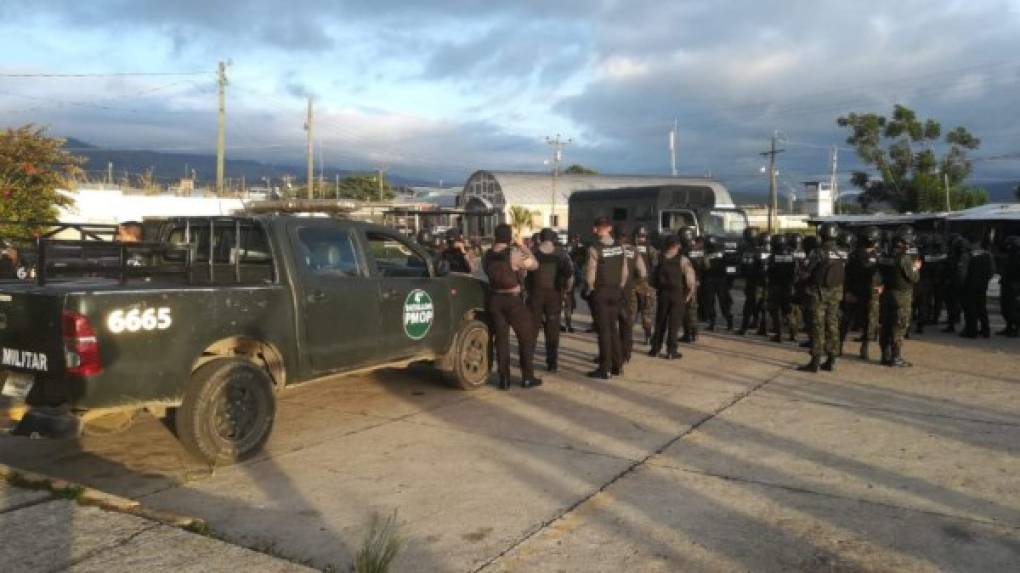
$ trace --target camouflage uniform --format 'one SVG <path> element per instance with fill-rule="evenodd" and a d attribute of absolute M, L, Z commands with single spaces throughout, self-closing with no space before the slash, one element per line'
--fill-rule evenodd
<path fill-rule="evenodd" d="M 629 298 L 628 303 L 630 315 L 635 318 L 640 315 L 642 327 L 644 331 L 646 340 L 650 339 L 654 322 L 654 317 L 656 306 L 656 290 L 650 283 L 647 277 L 637 277 L 635 287 Z M 645 267 L 649 272 L 657 266 L 658 253 L 654 248 L 646 244 L 639 244 L 635 246 L 638 255 L 642 257 Z"/>
<path fill-rule="evenodd" d="M 697 324 L 701 314 L 700 306 L 703 289 L 702 289 L 704 266 L 704 250 L 700 248 L 694 248 L 690 249 L 685 246 L 684 253 L 690 260 L 696 275 L 696 294 L 686 306 L 683 322 L 684 332 L 684 340 L 690 342 L 697 334 Z"/>
<path fill-rule="evenodd" d="M 840 311 L 844 293 L 844 273 L 847 254 L 837 248 L 833 241 L 828 241 L 810 254 L 805 271 L 808 276 L 807 293 L 812 315 L 811 357 L 817 359 L 824 355 L 831 357 L 838 356 L 840 347 Z"/>
<path fill-rule="evenodd" d="M 913 290 L 919 279 L 919 272 L 913 266 L 913 260 L 907 252 L 894 252 L 879 258 L 879 266 L 884 288 L 881 297 L 881 323 L 880 344 L 882 348 L 883 362 L 888 363 L 900 357 L 902 344 L 910 324 L 912 308 Z"/>

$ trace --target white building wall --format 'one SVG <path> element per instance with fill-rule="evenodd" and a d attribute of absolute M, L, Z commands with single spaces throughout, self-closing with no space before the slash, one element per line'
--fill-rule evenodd
<path fill-rule="evenodd" d="M 104 190 L 85 189 L 72 191 L 60 191 L 74 200 L 74 204 L 60 209 L 59 220 L 66 222 L 100 224 L 115 224 L 125 221 L 140 221 L 147 217 L 200 216 L 227 215 L 244 208 L 243 202 L 236 198 L 196 197 L 182 197 L 167 195 L 143 195 L 125 194 L 119 190 Z"/>

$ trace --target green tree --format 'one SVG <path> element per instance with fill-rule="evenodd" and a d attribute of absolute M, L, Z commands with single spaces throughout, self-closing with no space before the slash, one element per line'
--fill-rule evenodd
<path fill-rule="evenodd" d="M 63 148 L 64 140 L 45 136 L 45 129 L 29 125 L 14 129 L 9 128 L 0 133 L 0 219 L 27 222 L 48 222 L 56 220 L 58 207 L 73 204 L 72 199 L 59 193 L 56 189 L 69 187 L 74 180 L 81 176 L 84 158 L 73 155 Z M 0 226 L 0 236 L 27 238 L 41 229 L 9 226 Z"/>
<path fill-rule="evenodd" d="M 349 176 L 341 180 L 340 185 L 340 197 L 364 201 L 376 201 L 380 200 L 379 191 L 379 183 L 378 176 L 373 174 L 367 174 L 365 175 L 355 175 Z M 394 189 L 383 175 L 383 187 L 382 200 L 387 200 L 392 199 L 395 195 Z"/>
<path fill-rule="evenodd" d="M 963 127 L 958 127 L 943 135 L 941 124 L 933 119 L 920 120 L 914 111 L 904 106 L 896 105 L 890 118 L 873 113 L 853 113 L 837 119 L 837 124 L 851 131 L 846 141 L 851 144 L 862 162 L 877 171 L 877 178 L 864 171 L 855 171 L 850 181 L 863 191 L 858 200 L 866 208 L 876 203 L 886 203 L 901 212 L 918 212 L 944 210 L 946 205 L 945 190 L 947 177 L 950 191 L 951 208 L 956 209 L 983 203 L 988 195 L 981 190 L 964 184 L 973 169 L 966 153 L 979 148 L 981 141 Z M 947 148 L 941 158 L 934 148 L 941 140 Z"/>
<path fill-rule="evenodd" d="M 533 213 L 527 208 L 519 206 L 510 206 L 509 211 L 510 219 L 509 223 L 518 236 L 522 235 L 525 227 L 530 227 L 533 217 Z"/>
<path fill-rule="evenodd" d="M 597 175 L 598 171 L 594 169 L 586 167 L 580 164 L 572 164 L 564 170 L 564 174 L 587 175 Z"/>

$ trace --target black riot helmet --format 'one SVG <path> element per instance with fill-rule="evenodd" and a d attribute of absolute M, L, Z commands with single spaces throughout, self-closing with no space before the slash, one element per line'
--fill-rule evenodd
<path fill-rule="evenodd" d="M 646 242 L 649 234 L 647 228 L 643 225 L 637 227 L 634 232 L 634 239 L 635 243 L 642 243 Z"/>
<path fill-rule="evenodd" d="M 882 232 L 879 227 L 872 225 L 864 228 L 861 233 L 859 239 L 864 246 L 869 247 L 874 247 L 880 245 L 882 238 Z"/>
<path fill-rule="evenodd" d="M 742 235 L 744 241 L 751 245 L 760 244 L 757 240 L 759 235 L 759 231 L 757 227 L 749 226 L 744 229 Z"/>
<path fill-rule="evenodd" d="M 722 245 L 720 241 L 715 235 L 709 235 L 705 237 L 704 243 L 705 251 L 713 253 L 718 252 L 722 250 Z"/>
<path fill-rule="evenodd" d="M 770 247 L 772 243 L 772 235 L 767 232 L 758 235 L 757 240 L 757 245 L 762 248 Z"/>
<path fill-rule="evenodd" d="M 786 238 L 786 243 L 788 247 L 791 251 L 797 251 L 801 249 L 803 245 L 804 236 L 798 233 L 789 233 Z"/>
<path fill-rule="evenodd" d="M 553 229 L 549 228 L 543 228 L 538 235 L 541 242 L 549 241 L 550 242 L 556 243 L 558 239 L 557 233 Z"/>
<path fill-rule="evenodd" d="M 808 235 L 803 237 L 802 242 L 802 247 L 805 252 L 810 252 L 818 248 L 820 242 L 817 236 L 812 235 Z"/>
<path fill-rule="evenodd" d="M 855 241 L 855 235 L 848 230 L 840 230 L 837 237 L 836 242 L 838 247 L 845 249 L 852 249 L 854 245 Z"/>
<path fill-rule="evenodd" d="M 622 243 L 629 239 L 628 229 L 625 223 L 619 222 L 614 225 L 612 233 L 614 238 L 617 242 Z"/>
<path fill-rule="evenodd" d="M 1007 237 L 1004 241 L 1004 248 L 1007 253 L 1014 254 L 1020 254 L 1020 236 L 1012 235 Z"/>
<path fill-rule="evenodd" d="M 909 246 L 915 245 L 916 237 L 913 227 L 906 225 L 902 225 L 894 231 L 893 239 L 897 242 Z"/>
<path fill-rule="evenodd" d="M 817 229 L 817 237 L 823 242 L 835 240 L 837 239 L 839 232 L 838 227 L 833 223 L 821 223 Z"/>
<path fill-rule="evenodd" d="M 696 240 L 696 233 L 694 227 L 684 227 L 679 230 L 677 234 L 680 239 L 682 245 L 686 247 L 693 246 Z"/>
<path fill-rule="evenodd" d="M 771 249 L 775 254 L 787 248 L 790 248 L 790 242 L 788 238 L 780 234 L 770 236 L 770 245 Z"/>

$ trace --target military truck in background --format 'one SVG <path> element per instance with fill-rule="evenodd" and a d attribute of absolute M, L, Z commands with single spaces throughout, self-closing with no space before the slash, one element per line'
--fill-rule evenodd
<path fill-rule="evenodd" d="M 490 360 L 488 321 L 484 309 L 486 283 L 470 276 L 450 273 L 395 229 L 345 219 L 266 214 L 238 216 L 169 219 L 147 224 L 147 242 L 134 244 L 92 240 L 70 241 L 38 239 L 33 281 L 0 281 L 0 393 L 26 402 L 30 409 L 15 429 L 16 434 L 56 437 L 77 436 L 87 420 L 145 409 L 167 417 L 187 451 L 210 464 L 230 463 L 254 455 L 271 435 L 277 393 L 287 386 L 331 375 L 431 361 L 460 389 L 474 389 L 487 383 Z"/>

